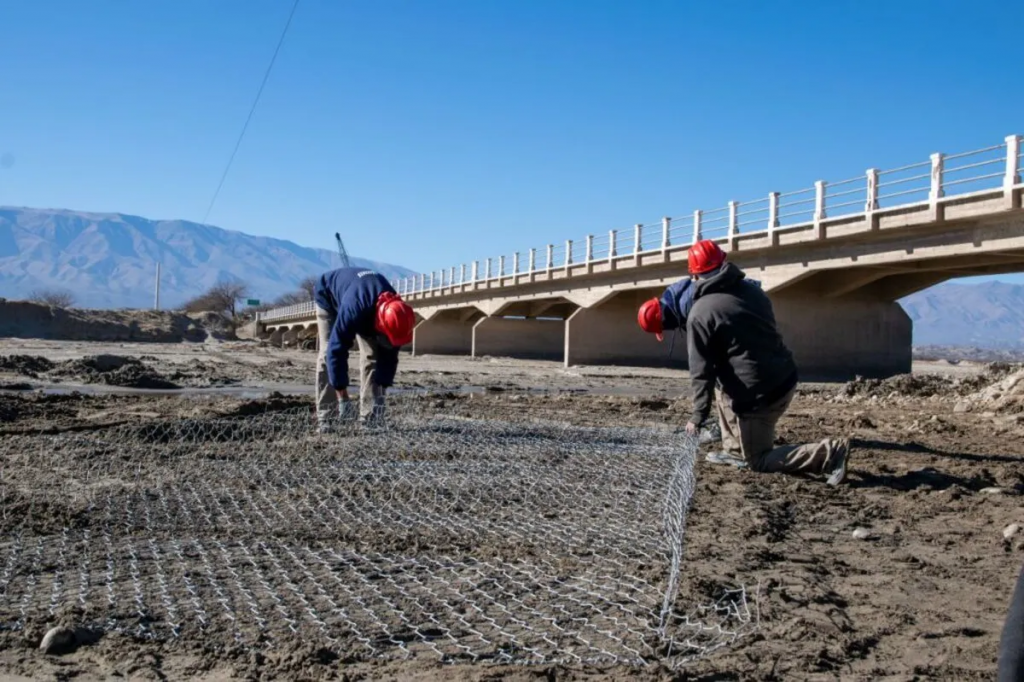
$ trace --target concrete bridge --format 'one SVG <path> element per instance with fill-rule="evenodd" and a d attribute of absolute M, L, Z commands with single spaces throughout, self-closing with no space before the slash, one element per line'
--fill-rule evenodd
<path fill-rule="evenodd" d="M 583 364 L 665 365 L 685 363 L 685 339 L 680 336 L 669 359 L 670 339 L 661 344 L 638 328 L 635 314 L 640 303 L 687 274 L 687 248 L 699 238 L 716 239 L 749 277 L 759 279 L 773 300 L 780 327 L 805 377 L 886 376 L 910 370 L 912 322 L 896 300 L 951 278 L 1024 271 L 1024 225 L 1021 136 L 1012 135 L 992 147 L 956 154 L 932 154 L 928 160 L 889 170 L 870 169 L 862 175 L 838 182 L 817 181 L 813 187 L 787 193 L 772 192 L 759 199 L 635 226 L 624 234 L 616 231 L 415 276 L 394 284 L 418 315 L 412 353 L 560 359 L 567 366 Z M 315 328 L 311 303 L 263 312 L 257 324 L 261 334 L 277 343 L 293 340 Z"/>

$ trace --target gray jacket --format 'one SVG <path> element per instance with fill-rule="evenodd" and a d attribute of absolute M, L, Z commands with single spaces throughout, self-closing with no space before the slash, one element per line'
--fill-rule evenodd
<path fill-rule="evenodd" d="M 709 415 L 713 389 L 716 383 L 731 400 L 733 409 L 739 415 L 752 412 L 781 398 L 798 382 L 795 362 L 777 329 L 773 309 L 769 298 L 756 283 L 746 280 L 744 272 L 730 262 L 717 273 L 696 283 L 693 305 L 688 318 L 688 351 L 694 406 L 691 421 L 700 427 Z"/>

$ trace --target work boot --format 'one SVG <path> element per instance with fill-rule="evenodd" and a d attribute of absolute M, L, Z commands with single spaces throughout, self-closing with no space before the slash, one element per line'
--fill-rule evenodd
<path fill-rule="evenodd" d="M 829 457 L 825 464 L 823 473 L 826 477 L 826 483 L 831 486 L 837 486 L 845 480 L 847 473 L 847 466 L 850 448 L 850 443 L 848 438 L 842 438 L 834 441 Z"/>
<path fill-rule="evenodd" d="M 335 432 L 336 428 L 331 411 L 322 410 L 317 412 L 317 432 L 320 434 L 329 434 Z"/>
<path fill-rule="evenodd" d="M 355 421 L 358 416 L 358 411 L 356 405 L 352 402 L 348 400 L 343 400 L 339 402 L 338 417 L 341 422 L 346 422 Z"/>
<path fill-rule="evenodd" d="M 376 399 L 372 408 L 369 414 L 362 418 L 362 425 L 369 428 L 380 428 L 385 426 L 386 408 L 383 399 Z"/>
<path fill-rule="evenodd" d="M 708 445 L 712 443 L 719 442 L 721 439 L 721 430 L 718 423 L 713 423 L 713 424 L 704 429 L 699 433 L 698 440 L 698 445 Z"/>
<path fill-rule="evenodd" d="M 723 451 L 711 451 L 706 454 L 705 459 L 706 462 L 717 464 L 725 464 L 733 466 L 737 468 L 746 468 L 749 464 L 739 455 L 734 453 Z"/>

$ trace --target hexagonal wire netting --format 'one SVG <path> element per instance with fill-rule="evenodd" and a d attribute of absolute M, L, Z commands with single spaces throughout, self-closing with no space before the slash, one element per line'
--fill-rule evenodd
<path fill-rule="evenodd" d="M 479 421 L 430 414 L 409 402 L 392 406 L 385 425 L 369 428 L 344 423 L 335 434 L 317 434 L 307 411 L 278 412 L 254 417 L 143 423 L 77 432 L 0 435 L 3 540 L 0 544 L 0 627 L 21 628 L 66 619 L 143 638 L 194 638 L 267 648 L 290 638 L 319 642 L 351 660 L 426 656 L 448 661 L 681 664 L 732 643 L 756 625 L 743 587 L 687 611 L 677 595 L 687 509 L 694 489 L 695 441 L 668 429 L 572 426 L 560 423 Z"/>

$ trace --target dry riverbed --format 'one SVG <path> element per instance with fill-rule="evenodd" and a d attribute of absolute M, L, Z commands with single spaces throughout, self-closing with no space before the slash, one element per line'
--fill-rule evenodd
<path fill-rule="evenodd" d="M 814 480 L 751 473 L 698 462 L 696 491 L 688 522 L 680 595 L 708 597 L 709 586 L 759 585 L 759 629 L 752 635 L 685 669 L 686 679 L 725 680 L 824 679 L 993 680 L 998 640 L 1013 583 L 1024 559 L 1024 535 L 1008 527 L 1024 523 L 1020 494 L 1024 491 L 1024 423 L 1018 367 L 935 363 L 919 367 L 918 375 L 881 382 L 805 385 L 780 428 L 779 439 L 790 443 L 848 434 L 854 445 L 849 483 L 833 490 Z M 0 394 L 0 438 L 36 433 L 72 433 L 146 422 L 162 424 L 288 409 L 311 410 L 312 352 L 278 350 L 252 342 L 145 344 L 5 340 L 0 341 L 0 385 L 25 389 Z M 674 675 L 655 664 L 642 668 L 586 666 L 495 667 L 486 663 L 443 666 L 427 661 L 378 662 L 342 659 L 297 637 L 265 652 L 245 652 L 226 640 L 183 638 L 165 644 L 113 633 L 62 656 L 44 656 L 36 647 L 46 624 L 38 624 L 29 632 L 7 630 L 0 640 L 0 678 L 109 679 L 454 679 L 672 679 Z M 403 358 L 398 386 L 430 411 L 476 418 L 540 418 L 584 425 L 683 425 L 690 408 L 684 372 L 657 369 L 563 368 L 558 364 L 504 359 Z M 133 375 L 192 389 L 142 395 L 109 393 L 133 386 Z M 5 497 L 2 517 L 9 521 L 26 508 Z M 98 393 L 40 392 L 39 387 L 94 388 Z M 242 388 L 281 396 L 232 395 L 229 390 Z M 129 358 L 128 362 L 88 360 L 97 356 Z M 102 378 L 118 371 L 126 377 Z"/>

